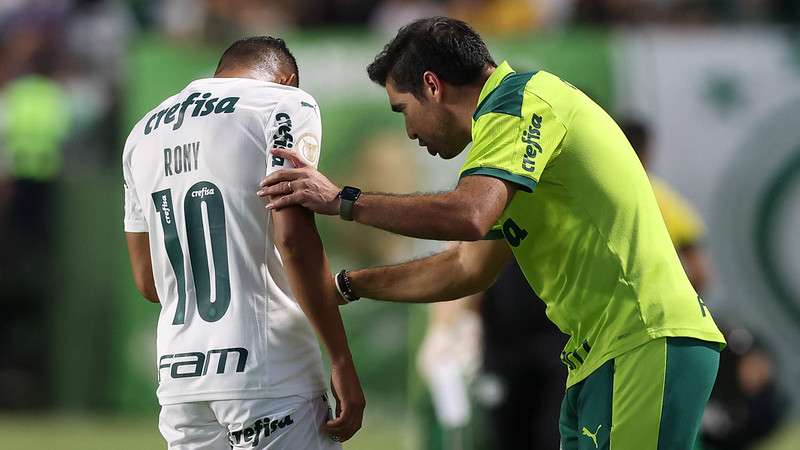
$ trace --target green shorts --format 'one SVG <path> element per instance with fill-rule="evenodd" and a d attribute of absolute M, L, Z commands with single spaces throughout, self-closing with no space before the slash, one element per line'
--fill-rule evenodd
<path fill-rule="evenodd" d="M 607 362 L 585 379 L 569 388 L 562 403 L 559 423 L 562 450 L 691 450 L 694 446 L 703 413 L 715 382 L 719 363 L 719 344 L 690 338 L 658 338 Z"/>

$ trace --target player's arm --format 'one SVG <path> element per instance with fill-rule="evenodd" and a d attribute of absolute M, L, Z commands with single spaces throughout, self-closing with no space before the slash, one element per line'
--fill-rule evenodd
<path fill-rule="evenodd" d="M 352 360 L 338 308 L 331 305 L 334 289 L 322 243 L 315 225 L 313 213 L 301 207 L 289 207 L 272 213 L 274 228 L 274 239 L 282 260 L 292 291 L 301 307 L 323 341 L 334 364 L 351 364 Z"/>
<path fill-rule="evenodd" d="M 149 237 L 149 233 L 145 232 L 125 232 L 133 276 L 135 284 L 140 293 L 149 301 L 155 303 L 159 303 L 159 300 L 155 285 L 150 254 Z"/>
<path fill-rule="evenodd" d="M 352 361 L 340 315 L 333 297 L 335 292 L 322 242 L 317 231 L 312 212 L 302 207 L 290 207 L 272 211 L 274 242 L 280 253 L 292 291 L 303 311 L 324 343 L 334 365 L 352 366 Z M 275 111 L 272 126 L 267 127 L 265 137 L 275 145 L 282 145 L 279 136 L 291 136 L 294 143 L 286 158 L 269 155 L 267 161 L 267 174 L 272 173 L 286 167 L 295 167 L 299 164 L 314 166 L 318 161 L 321 138 L 321 120 L 314 99 L 301 96 L 287 96 Z M 279 135 L 272 130 L 283 130 L 283 134 Z M 298 136 L 304 136 L 302 141 Z"/>
<path fill-rule="evenodd" d="M 323 428 L 330 435 L 341 441 L 347 441 L 361 426 L 365 401 L 348 345 L 344 328 L 337 306 L 337 296 L 322 243 L 315 224 L 313 212 L 301 207 L 290 207 L 277 211 L 272 211 L 273 227 L 273 239 L 281 257 L 286 275 L 295 298 L 328 352 L 331 362 L 331 386 L 336 402 L 336 417 L 326 423 Z M 290 136 L 293 141 L 291 162 L 298 161 L 315 166 L 319 159 L 322 132 L 319 111 L 313 98 L 305 97 L 287 96 L 283 103 L 276 108 L 272 124 L 265 129 L 265 138 L 274 144 L 288 146 L 286 142 Z M 267 159 L 268 165 L 267 174 L 286 166 L 287 160 L 271 155 Z"/>
<path fill-rule="evenodd" d="M 149 239 L 148 226 L 139 200 L 130 168 L 123 156 L 124 228 L 131 266 L 135 285 L 144 298 L 153 303 L 160 303 L 156 289 L 152 267 Z M 126 148 L 124 155 L 128 153 Z"/>
<path fill-rule="evenodd" d="M 350 438 L 361 426 L 365 401 L 348 345 L 345 331 L 337 305 L 338 299 L 321 240 L 315 225 L 313 212 L 300 207 L 289 207 L 272 213 L 274 225 L 274 239 L 282 260 L 289 283 L 296 299 L 326 348 L 331 359 L 332 383 L 337 402 L 337 419 L 327 424 L 325 431 L 343 441 Z"/>
<path fill-rule="evenodd" d="M 488 288 L 511 257 L 511 251 L 504 240 L 483 240 L 472 242 L 462 242 L 441 253 L 424 258 L 396 265 L 372 268 L 348 272 L 353 295 L 387 301 L 407 303 L 426 303 L 453 300 L 475 294 Z"/>
<path fill-rule="evenodd" d="M 517 189 L 516 183 L 489 176 L 468 176 L 462 178 L 455 190 L 446 193 L 405 195 L 377 193 L 365 193 L 360 196 L 353 211 L 355 221 L 399 234 L 424 239 L 461 241 L 477 241 L 485 236 L 497 220 Z M 299 204 L 320 213 L 334 215 L 339 213 L 339 202 L 338 195 L 341 189 L 332 183 L 323 175 L 289 152 L 277 149 L 272 153 L 291 160 L 296 168 L 278 171 L 263 179 L 259 196 L 284 195 L 270 203 L 270 209 L 278 209 L 293 204 Z"/>

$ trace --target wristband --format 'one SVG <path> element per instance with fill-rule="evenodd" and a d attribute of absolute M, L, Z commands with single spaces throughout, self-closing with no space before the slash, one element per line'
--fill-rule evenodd
<path fill-rule="evenodd" d="M 335 283 L 337 290 L 344 300 L 348 303 L 355 301 L 361 299 L 352 292 L 352 288 L 349 276 L 347 270 L 341 270 L 335 277 Z"/>
<path fill-rule="evenodd" d="M 349 186 L 345 186 L 339 194 L 340 202 L 339 214 L 342 219 L 348 221 L 353 221 L 353 210 L 355 202 L 357 201 L 361 194 L 361 190 L 357 188 Z"/>

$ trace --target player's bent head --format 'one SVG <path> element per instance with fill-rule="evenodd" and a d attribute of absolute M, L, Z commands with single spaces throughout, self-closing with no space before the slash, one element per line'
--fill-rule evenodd
<path fill-rule="evenodd" d="M 237 40 L 226 49 L 222 55 L 215 72 L 215 76 L 243 76 L 290 85 L 295 87 L 299 86 L 299 72 L 296 60 L 283 39 L 270 36 L 255 36 Z"/>
<path fill-rule="evenodd" d="M 497 67 L 480 35 L 465 22 L 445 17 L 433 17 L 415 21 L 401 28 L 395 37 L 384 48 L 367 68 L 368 75 L 373 82 L 385 86 L 390 78 L 394 88 L 401 92 L 411 93 L 420 100 L 424 100 L 423 90 L 424 84 L 423 75 L 428 71 L 433 72 L 443 82 L 456 86 L 463 86 L 482 82 L 481 77 L 487 66 Z"/>

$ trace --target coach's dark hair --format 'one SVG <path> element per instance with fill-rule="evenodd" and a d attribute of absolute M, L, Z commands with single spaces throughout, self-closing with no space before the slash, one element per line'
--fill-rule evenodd
<path fill-rule="evenodd" d="M 461 86 L 477 82 L 487 65 L 497 67 L 480 35 L 465 22 L 445 17 L 433 17 L 418 20 L 401 28 L 395 38 L 390 41 L 367 68 L 368 75 L 372 81 L 384 86 L 390 76 L 399 92 L 409 92 L 418 98 L 422 98 L 423 86 L 422 77 L 425 71 L 431 71 L 444 81 L 452 85 Z"/>
<path fill-rule="evenodd" d="M 228 68 L 243 67 L 265 71 L 280 72 L 288 74 L 294 73 L 299 83 L 299 72 L 296 60 L 283 39 L 270 36 L 255 36 L 238 40 L 229 46 L 222 55 L 216 70 L 216 74 Z"/>

